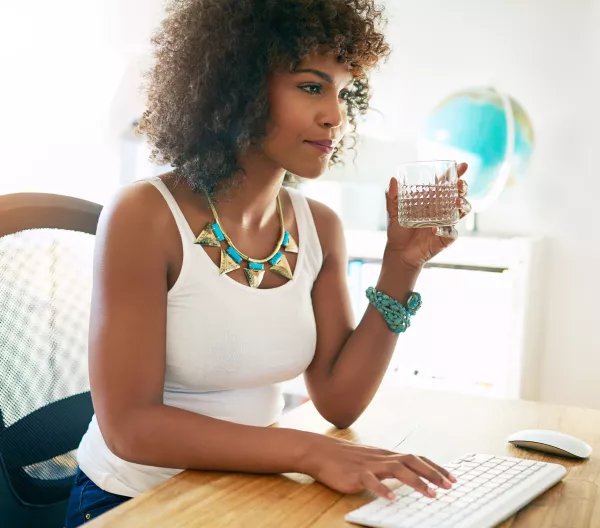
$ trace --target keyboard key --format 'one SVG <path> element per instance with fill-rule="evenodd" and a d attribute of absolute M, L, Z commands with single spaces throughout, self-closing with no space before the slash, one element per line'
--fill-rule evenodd
<path fill-rule="evenodd" d="M 395 495 L 399 497 L 402 497 L 410 495 L 414 491 L 412 487 L 406 486 L 401 486 L 394 491 Z"/>
<path fill-rule="evenodd" d="M 436 503 L 432 504 L 429 506 L 428 507 L 428 511 L 436 512 L 446 507 L 446 505 L 444 502 L 436 501 Z"/>
<path fill-rule="evenodd" d="M 445 496 L 440 498 L 439 501 L 443 503 L 452 503 L 459 499 L 456 499 L 458 498 L 451 495 L 447 496 Z"/>
<path fill-rule="evenodd" d="M 364 517 L 376 522 L 381 521 L 388 517 L 392 514 L 398 513 L 397 509 L 392 507 L 392 505 L 389 505 L 374 512 L 366 517 Z M 402 505 L 399 506 L 402 507 Z"/>

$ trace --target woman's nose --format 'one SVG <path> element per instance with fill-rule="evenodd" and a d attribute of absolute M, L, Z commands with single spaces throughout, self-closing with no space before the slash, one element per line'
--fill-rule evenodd
<path fill-rule="evenodd" d="M 345 106 L 340 104 L 337 99 L 334 103 L 328 102 L 327 108 L 323 112 L 320 117 L 320 123 L 322 127 L 329 128 L 337 128 L 343 125 L 346 118 Z"/>

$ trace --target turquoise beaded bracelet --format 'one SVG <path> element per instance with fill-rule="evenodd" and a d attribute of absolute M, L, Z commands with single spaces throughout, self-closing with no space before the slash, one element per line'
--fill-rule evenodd
<path fill-rule="evenodd" d="M 410 320 L 411 316 L 415 315 L 421 306 L 421 295 L 414 291 L 410 296 L 405 307 L 398 301 L 370 286 L 366 291 L 366 296 L 371 304 L 381 313 L 391 331 L 397 334 L 404 332 L 410 327 Z"/>

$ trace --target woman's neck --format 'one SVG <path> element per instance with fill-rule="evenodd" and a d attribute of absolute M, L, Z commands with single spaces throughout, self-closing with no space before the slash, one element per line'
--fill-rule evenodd
<path fill-rule="evenodd" d="M 228 220 L 245 228 L 254 229 L 259 229 L 272 220 L 276 212 L 276 199 L 282 186 L 286 171 L 260 152 L 249 152 L 240 162 L 241 167 L 245 170 L 245 173 L 231 191 L 229 198 L 218 200 L 216 206 L 220 217 Z M 223 186 L 227 186 L 230 182 L 225 182 Z"/>

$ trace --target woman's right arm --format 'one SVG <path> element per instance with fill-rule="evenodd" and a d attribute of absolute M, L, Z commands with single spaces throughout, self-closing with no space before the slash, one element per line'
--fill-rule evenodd
<path fill-rule="evenodd" d="M 122 459 L 136 463 L 160 467 L 266 473 L 303 472 L 341 492 L 352 493 L 366 488 L 384 497 L 390 491 L 379 480 L 396 477 L 426 494 L 426 485 L 420 476 L 440 486 L 448 473 L 432 463 L 416 457 L 362 446 L 312 433 L 290 429 L 247 426 L 224 421 L 166 405 L 163 401 L 166 349 L 167 274 L 171 248 L 166 241 L 179 240 L 173 218 L 162 196 L 149 183 L 137 183 L 124 188 L 102 212 L 96 238 L 89 344 L 90 383 L 95 413 L 104 439 L 110 450 Z"/>

